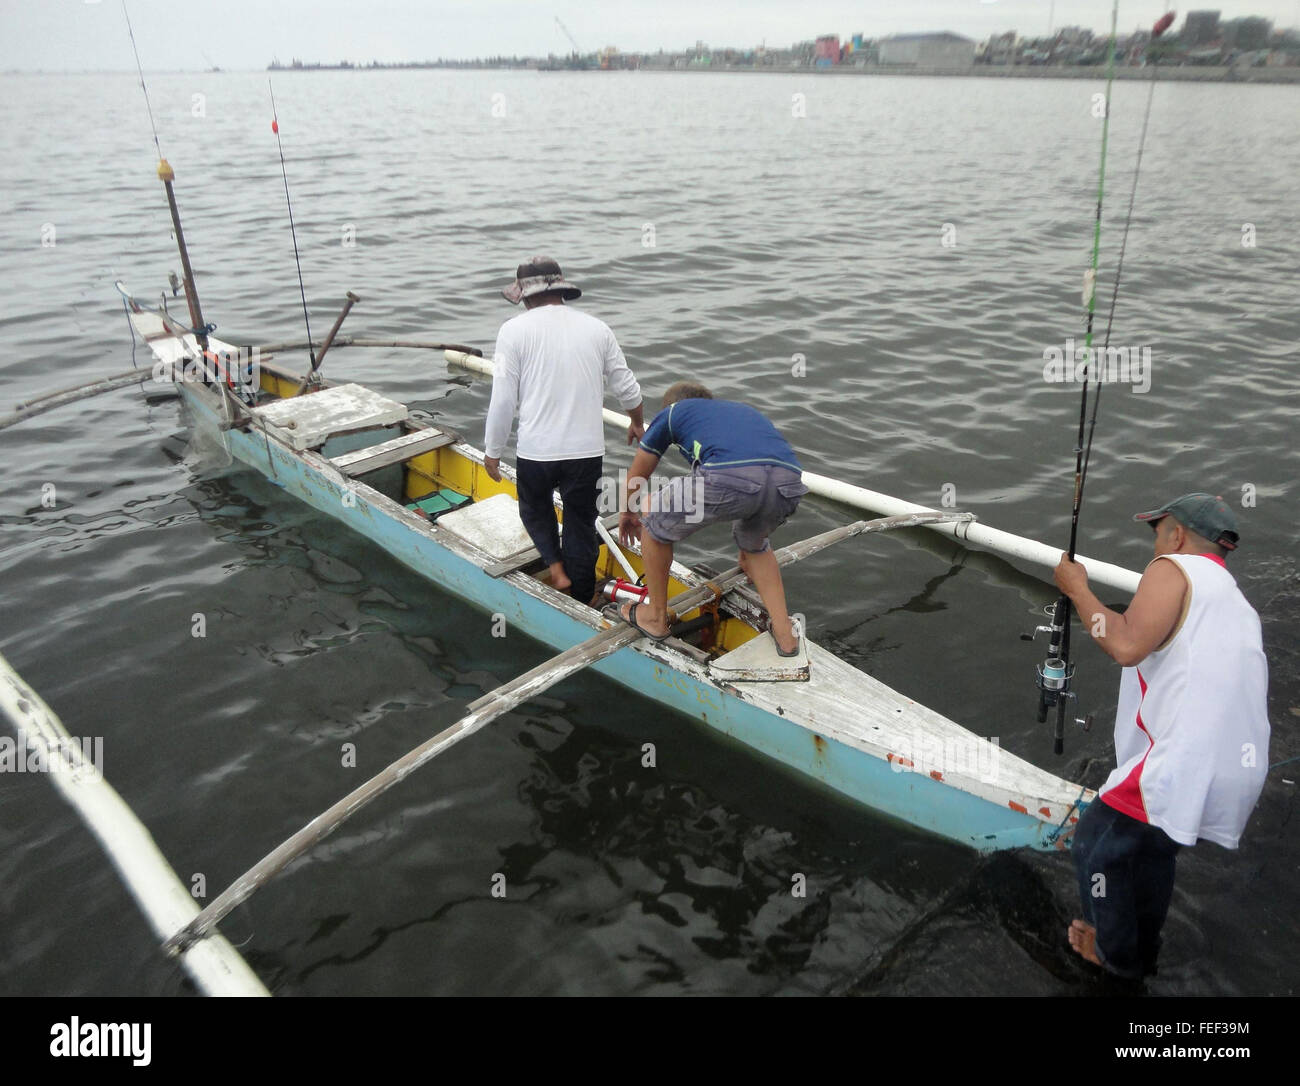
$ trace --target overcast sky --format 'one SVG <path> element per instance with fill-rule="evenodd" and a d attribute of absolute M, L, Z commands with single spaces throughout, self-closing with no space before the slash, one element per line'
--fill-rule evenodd
<path fill-rule="evenodd" d="M 200 70 L 212 63 L 228 69 L 263 69 L 273 58 L 360 62 L 567 53 L 571 48 L 554 21 L 562 18 L 584 52 L 612 44 L 626 51 L 678 50 L 702 40 L 714 47 L 784 46 L 826 33 L 878 36 L 896 32 L 949 30 L 980 40 L 1011 28 L 1028 37 L 1047 33 L 1049 26 L 1083 25 L 1100 32 L 1109 28 L 1110 0 L 803 0 L 335 0 L 127 0 L 145 70 Z M 122 70 L 134 67 L 120 0 L 0 0 L 0 70 Z M 1279 26 L 1300 26 L 1300 0 L 1204 0 L 1196 6 L 1218 9 L 1224 18 L 1263 14 Z M 1163 0 L 1120 0 L 1120 31 L 1150 26 L 1169 6 Z"/>

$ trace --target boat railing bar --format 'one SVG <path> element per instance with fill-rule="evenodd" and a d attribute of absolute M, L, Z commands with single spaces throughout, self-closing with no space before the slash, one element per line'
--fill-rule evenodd
<path fill-rule="evenodd" d="M 55 713 L 0 655 L 0 712 L 9 718 L 25 748 L 40 747 L 53 784 L 97 837 L 154 931 L 162 938 L 200 913 L 196 902 L 158 848 L 146 827 L 83 751 L 82 745 L 70 736 Z M 215 996 L 269 996 L 268 990 L 225 937 L 218 937 L 188 952 L 181 963 L 202 993 Z"/>
<path fill-rule="evenodd" d="M 481 357 L 482 353 L 479 349 L 462 345 L 417 340 L 360 338 L 344 336 L 334 338 L 330 349 L 346 347 L 417 349 L 443 351 L 451 350 L 472 357 Z M 251 349 L 263 354 L 321 348 L 324 342 L 319 340 L 310 342 L 300 341 L 259 345 Z"/>
<path fill-rule="evenodd" d="M 183 953 L 205 937 L 227 914 L 367 804 L 438 755 L 519 704 L 539 694 L 570 675 L 602 659 L 644 636 L 630 626 L 619 622 L 475 700 L 464 717 L 407 753 L 324 811 L 233 882 L 196 916 L 167 939 L 163 949 L 169 954 Z M 854 522 L 790 545 L 775 552 L 779 565 L 788 565 L 856 535 L 934 523 L 938 517 L 948 521 L 969 521 L 971 514 L 937 512 Z M 721 576 L 670 599 L 669 608 L 683 613 L 722 595 L 746 579 L 745 572 L 736 565 Z"/>
<path fill-rule="evenodd" d="M 962 543 L 976 545 L 1010 557 L 1053 569 L 1059 562 L 1063 549 L 981 524 L 966 522 L 962 523 L 932 523 L 927 526 Z M 805 470 L 801 479 L 813 494 L 851 507 L 889 516 L 936 511 L 929 507 L 913 503 Z M 1121 566 L 1076 554 L 1075 559 L 1084 566 L 1092 582 L 1130 593 L 1135 593 L 1141 574 Z M 450 349 L 444 353 L 449 365 L 488 377 L 494 373 L 491 360 Z M 625 416 L 605 407 L 603 414 L 605 422 L 612 427 L 625 431 L 631 421 Z"/>

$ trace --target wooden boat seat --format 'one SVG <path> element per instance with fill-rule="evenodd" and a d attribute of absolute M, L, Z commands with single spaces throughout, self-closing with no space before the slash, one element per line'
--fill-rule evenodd
<path fill-rule="evenodd" d="M 450 531 L 500 563 L 533 549 L 530 539 L 520 519 L 516 499 L 506 494 L 498 494 L 445 514 L 438 519 L 438 528 Z M 490 574 L 493 567 L 487 567 Z"/>
<path fill-rule="evenodd" d="M 457 440 L 455 435 L 431 428 L 406 433 L 376 445 L 342 454 L 331 459 L 331 463 L 346 475 L 353 478 L 409 459 L 413 457 L 453 443 Z"/>
<path fill-rule="evenodd" d="M 335 434 L 394 425 L 407 420 L 407 407 L 357 384 L 346 384 L 295 397 L 277 400 L 251 410 L 265 424 L 270 433 L 297 451 L 318 447 Z"/>
<path fill-rule="evenodd" d="M 494 578 L 499 578 L 519 569 L 525 568 L 535 562 L 540 561 L 540 552 L 529 542 L 526 547 L 485 568 L 485 573 Z M 602 522 L 607 528 L 616 527 L 619 518 L 617 512 L 609 517 L 603 518 Z"/>
<path fill-rule="evenodd" d="M 537 562 L 540 557 L 520 519 L 517 500 L 505 494 L 498 494 L 477 503 L 443 514 L 438 521 L 439 528 L 448 529 L 496 560 L 483 568 L 492 578 L 499 578 Z M 607 528 L 616 525 L 619 517 L 617 513 L 602 519 Z"/>

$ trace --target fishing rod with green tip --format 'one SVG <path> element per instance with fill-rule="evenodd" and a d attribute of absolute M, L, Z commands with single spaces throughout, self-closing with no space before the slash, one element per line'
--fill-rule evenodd
<path fill-rule="evenodd" d="M 1084 280 L 1084 303 L 1086 307 L 1085 366 L 1082 385 L 1068 557 L 1071 562 L 1075 560 L 1080 512 L 1090 459 L 1104 373 L 1098 375 L 1089 419 L 1088 404 L 1094 357 L 1092 343 L 1110 114 L 1115 62 L 1118 2 L 1113 5 L 1097 201 L 1095 209 L 1092 260 Z M 1037 721 L 1044 724 L 1050 711 L 1055 709 L 1053 753 L 1061 755 L 1064 749 L 1064 727 L 1069 700 L 1078 698 L 1071 688 L 1077 666 L 1070 660 L 1070 622 L 1072 603 L 1063 593 L 1052 607 L 1050 623 L 1021 638 L 1030 641 L 1041 631 L 1050 635 L 1046 660 L 1036 667 L 1036 682 L 1039 692 Z M 1154 91 L 1154 70 L 1139 145 L 1128 209 L 1118 261 L 1102 351 L 1107 355 L 1113 322 Z M 1160 37 L 1175 19 L 1172 10 L 1160 18 L 1152 28 L 1151 43 Z M 1091 729 L 1092 713 L 1074 721 L 1086 731 Z"/>

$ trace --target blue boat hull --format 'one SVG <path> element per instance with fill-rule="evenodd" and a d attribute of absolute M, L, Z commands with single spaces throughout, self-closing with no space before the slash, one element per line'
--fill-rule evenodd
<path fill-rule="evenodd" d="M 1072 833 L 1027 812 L 1015 810 L 917 772 L 900 772 L 897 763 L 864 751 L 761 707 L 730 687 L 668 665 L 630 646 L 594 665 L 594 669 L 628 689 L 665 704 L 861 804 L 909 824 L 982 851 L 1024 847 L 1059 849 L 1066 847 Z M 443 589 L 492 614 L 500 614 L 514 628 L 559 651 L 589 639 L 600 625 L 593 611 L 589 623 L 520 587 L 513 576 L 493 578 L 479 565 L 441 543 L 435 534 L 410 527 L 400 506 L 367 487 L 343 485 L 282 444 L 256 431 L 227 430 L 223 436 L 232 455 L 303 501 L 378 544 L 398 560 Z M 201 386 L 180 386 L 198 424 L 216 428 L 220 421 L 215 396 Z"/>

